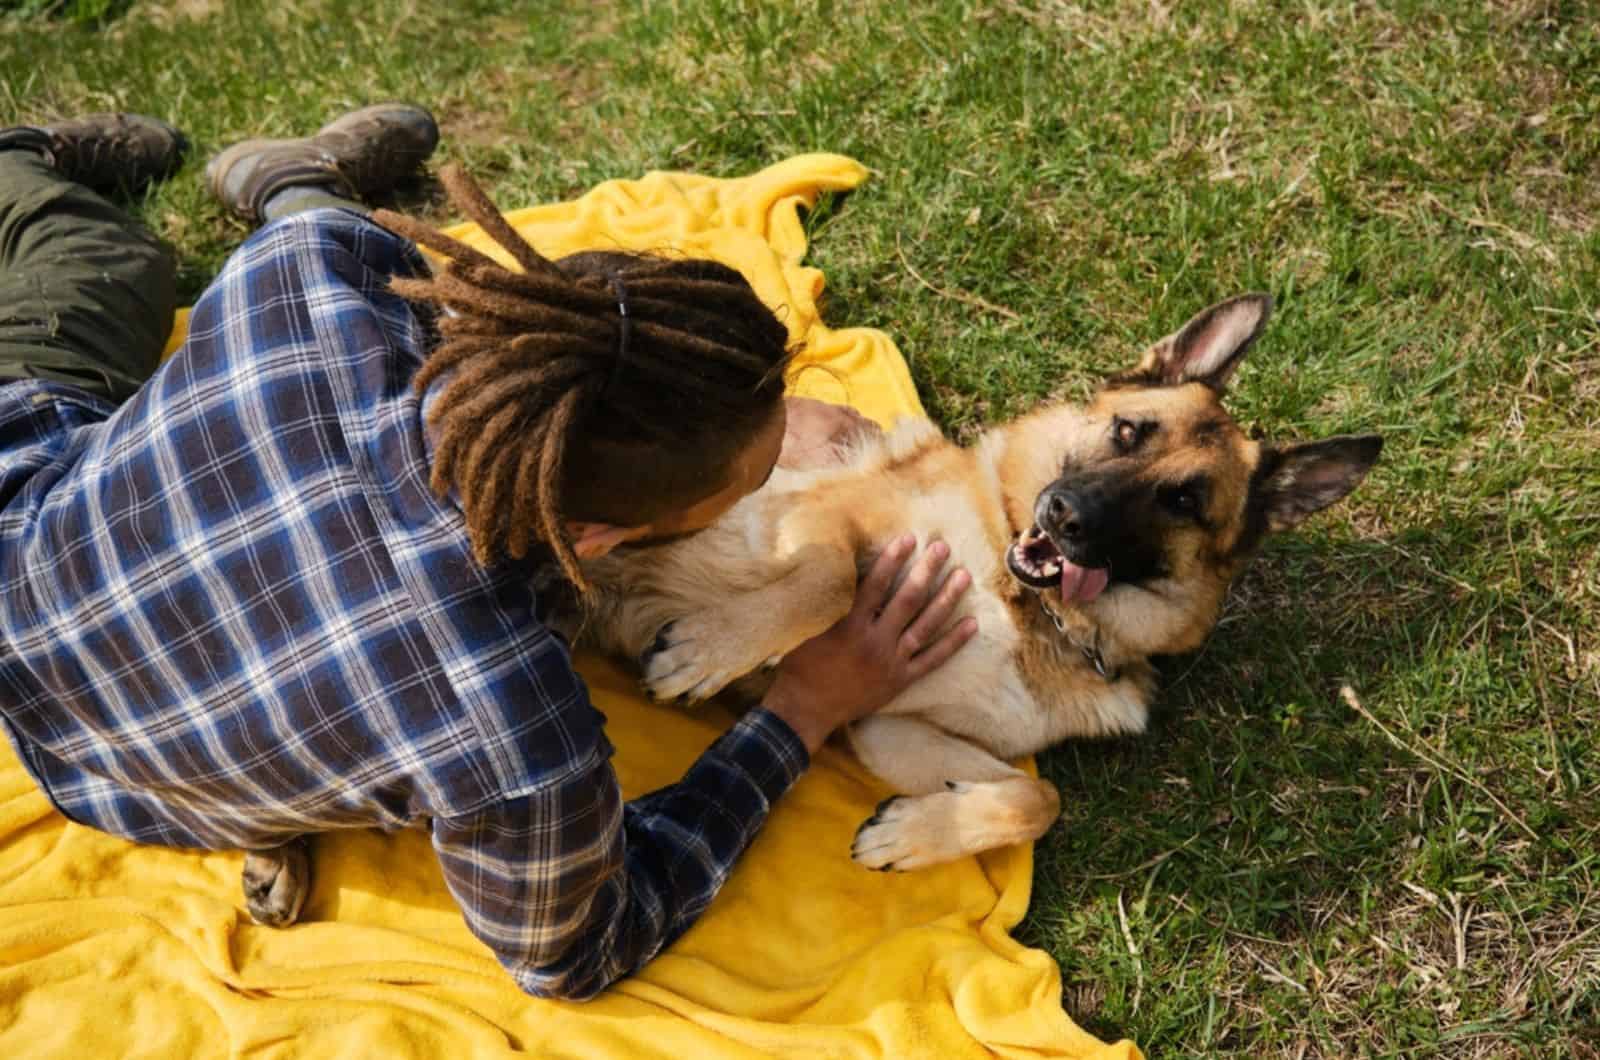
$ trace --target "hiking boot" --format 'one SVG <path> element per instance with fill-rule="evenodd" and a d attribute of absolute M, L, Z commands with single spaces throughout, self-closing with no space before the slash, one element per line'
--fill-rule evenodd
<path fill-rule="evenodd" d="M 208 189 L 224 206 L 253 223 L 263 220 L 266 201 L 285 188 L 298 185 L 327 187 L 333 195 L 360 200 L 387 194 L 400 182 L 415 174 L 437 145 L 439 134 L 434 118 L 423 108 L 388 102 L 363 108 L 336 118 L 310 137 L 294 139 L 252 139 L 229 146 L 210 161 L 205 173 Z"/>
<path fill-rule="evenodd" d="M 121 188 L 133 191 L 172 175 L 180 167 L 189 142 L 179 130 L 156 119 L 140 115 L 119 113 L 90 115 L 39 127 L 24 126 L 0 131 L 0 148 L 23 147 L 39 153 L 64 177 L 100 192 Z"/>

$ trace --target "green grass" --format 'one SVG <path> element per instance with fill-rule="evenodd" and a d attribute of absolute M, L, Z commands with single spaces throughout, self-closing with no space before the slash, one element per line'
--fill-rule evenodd
<path fill-rule="evenodd" d="M 811 216 L 833 323 L 882 326 L 903 346 L 930 412 L 963 434 L 1053 395 L 1083 396 L 1094 378 L 1214 299 L 1251 287 L 1277 294 L 1279 313 L 1238 380 L 1231 405 L 1270 437 L 1380 429 L 1389 441 L 1382 464 L 1351 502 L 1265 550 L 1204 651 L 1166 666 L 1166 690 L 1147 739 L 1059 748 L 1041 762 L 1065 793 L 1069 820 L 1039 844 L 1035 905 L 1021 933 L 1061 961 L 1071 1013 L 1101 1035 L 1134 1037 L 1154 1056 L 1600 1056 L 1600 569 L 1600 16 L 1584 2 L 1068 1 L 615 4 L 211 3 L 144 4 L 97 28 L 35 19 L 0 23 L 0 123 L 110 106 L 161 114 L 189 129 L 201 149 L 183 174 L 139 205 L 143 216 L 177 246 L 192 295 L 242 235 L 200 192 L 204 151 L 244 134 L 304 132 L 347 105 L 396 96 L 430 103 L 442 118 L 446 155 L 470 160 L 508 206 L 569 196 L 601 179 L 672 167 L 731 176 L 806 149 L 850 153 L 875 171 L 864 190 Z M 977 310 L 950 291 L 1010 310 Z M 1349 682 L 1363 712 L 1339 698 Z"/>
<path fill-rule="evenodd" d="M 0 0 L 0 16 L 15 16 L 21 18 L 53 19 L 76 23 L 96 25 L 104 24 L 122 14 L 130 5 L 133 0 Z"/>

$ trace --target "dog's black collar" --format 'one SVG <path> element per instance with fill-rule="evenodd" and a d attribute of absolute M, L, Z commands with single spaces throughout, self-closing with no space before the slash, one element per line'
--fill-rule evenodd
<path fill-rule="evenodd" d="M 1114 683 L 1120 676 L 1120 669 L 1107 668 L 1100 646 L 1100 633 L 1098 625 L 1095 629 L 1094 640 L 1091 645 L 1083 645 L 1073 639 L 1067 629 L 1064 619 L 1045 604 L 1044 597 L 1039 595 L 1040 610 L 1049 618 L 1059 634 L 1077 647 L 1099 676 L 1108 683 Z"/>

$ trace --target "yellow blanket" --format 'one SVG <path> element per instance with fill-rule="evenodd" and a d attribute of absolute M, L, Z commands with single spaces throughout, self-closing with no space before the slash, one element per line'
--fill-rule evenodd
<path fill-rule="evenodd" d="M 300 925 L 283 931 L 254 926 L 244 912 L 239 889 L 240 855 L 141 848 L 70 824 L 53 812 L 0 739 L 0 1057 L 482 1057 L 521 1052 L 550 1057 L 957 1057 L 981 1055 L 1137 1058 L 1132 1044 L 1104 1045 L 1076 1028 L 1062 1011 L 1058 968 L 1008 937 L 1028 905 L 1032 851 L 1025 847 L 901 876 L 863 871 L 847 858 L 853 830 L 886 792 L 844 752 L 828 748 L 782 804 L 701 922 L 650 966 L 589 1004 L 550 1003 L 524 997 L 466 929 L 444 886 L 423 830 L 395 836 L 356 831 L 323 837 L 315 844 L 313 889 Z M 602 185 L 575 202 L 517 211 L 510 219 L 548 255 L 608 246 L 708 256 L 735 265 L 785 318 L 808 363 L 830 369 L 798 373 L 799 391 L 856 405 L 882 422 L 919 410 L 903 361 L 886 335 L 865 329 L 830 330 L 817 319 L 820 272 L 800 265 L 806 239 L 796 211 L 823 191 L 853 188 L 866 172 L 847 158 L 812 154 L 734 181 L 665 173 Z M 616 765 L 629 797 L 674 781 L 729 720 L 714 709 L 694 714 L 644 704 L 625 675 L 601 660 L 586 659 L 582 666 L 618 751 Z"/>

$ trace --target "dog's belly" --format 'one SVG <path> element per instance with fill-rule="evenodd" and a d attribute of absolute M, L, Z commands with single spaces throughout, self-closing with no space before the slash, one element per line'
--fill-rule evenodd
<path fill-rule="evenodd" d="M 941 669 L 931 673 L 883 708 L 883 714 L 919 717 L 1006 760 L 1038 751 L 1049 745 L 1047 720 L 1008 657 L 995 657 L 982 641 L 971 643 Z"/>
<path fill-rule="evenodd" d="M 1101 737 L 1142 732 L 1146 726 L 1148 691 L 1138 674 L 1107 682 L 1082 662 L 1075 648 L 1061 644 L 1032 645 L 1032 654 L 1050 656 L 1049 663 L 1024 666 L 1023 640 L 1038 634 L 1016 628 L 1014 615 L 1001 599 L 975 587 L 973 609 L 980 617 L 980 635 L 941 668 L 926 676 L 886 706 L 883 713 L 920 717 L 1005 759 L 1036 753 L 1070 738 Z"/>
<path fill-rule="evenodd" d="M 979 634 L 943 666 L 920 679 L 884 708 L 884 713 L 919 717 L 1006 759 L 1037 752 L 1063 738 L 1063 723 L 1044 709 L 1024 675 L 1018 659 L 1028 631 L 1019 628 L 1014 608 L 991 588 L 997 575 L 993 547 L 977 541 L 961 541 L 962 534 L 938 534 L 952 544 L 954 560 L 972 572 L 975 581 L 962 603 L 961 613 L 977 618 Z"/>

